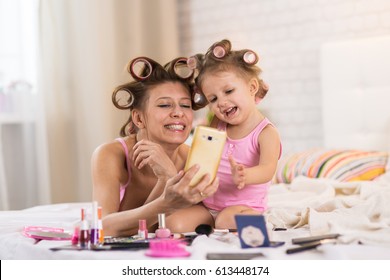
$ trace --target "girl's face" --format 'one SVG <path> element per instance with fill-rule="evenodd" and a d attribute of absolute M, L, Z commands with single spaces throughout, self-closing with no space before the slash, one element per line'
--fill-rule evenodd
<path fill-rule="evenodd" d="M 233 71 L 228 72 L 224 71 L 225 72 L 210 73 L 205 76 L 202 83 L 202 91 L 209 103 L 210 108 L 219 119 L 233 125 L 238 125 L 245 121 L 254 110 L 257 110 L 254 95 L 257 92 L 256 87 L 256 83 L 253 79 L 249 81 L 239 76 Z"/>
<path fill-rule="evenodd" d="M 149 97 L 143 114 L 144 126 L 146 129 L 149 140 L 159 143 L 178 144 L 183 144 L 189 135 L 192 127 L 193 117 L 193 111 L 191 105 L 191 101 L 190 94 L 186 88 L 181 84 L 177 82 L 169 82 L 153 87 L 149 92 Z"/>

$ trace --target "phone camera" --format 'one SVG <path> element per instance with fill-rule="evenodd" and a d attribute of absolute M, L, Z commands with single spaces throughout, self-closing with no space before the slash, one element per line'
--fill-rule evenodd
<path fill-rule="evenodd" d="M 209 142 L 210 141 L 212 140 L 212 136 L 208 136 L 207 138 Z"/>

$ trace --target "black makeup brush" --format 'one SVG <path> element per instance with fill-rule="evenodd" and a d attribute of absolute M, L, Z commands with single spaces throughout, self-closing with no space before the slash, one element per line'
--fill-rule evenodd
<path fill-rule="evenodd" d="M 209 225 L 207 224 L 200 224 L 195 228 L 195 232 L 198 234 L 202 235 L 207 235 L 207 236 L 211 234 L 212 233 L 224 233 L 233 232 L 237 232 L 237 230 L 235 229 L 215 229 Z"/>

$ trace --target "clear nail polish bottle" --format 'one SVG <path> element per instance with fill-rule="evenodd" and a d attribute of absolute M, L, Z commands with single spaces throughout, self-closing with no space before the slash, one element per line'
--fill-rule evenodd
<path fill-rule="evenodd" d="M 171 232 L 167 227 L 166 229 L 165 218 L 165 213 L 159 213 L 158 216 L 158 220 L 159 226 L 155 233 L 157 239 L 158 238 L 169 238 L 171 234 Z"/>

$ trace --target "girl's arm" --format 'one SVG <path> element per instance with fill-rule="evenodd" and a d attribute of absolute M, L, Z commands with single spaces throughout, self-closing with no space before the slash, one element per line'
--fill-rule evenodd
<path fill-rule="evenodd" d="M 268 182 L 272 179 L 276 171 L 278 160 L 280 156 L 281 151 L 280 146 L 280 138 L 276 128 L 269 124 L 260 134 L 258 140 L 261 151 L 259 162 L 259 164 L 253 167 L 247 168 L 242 165 L 237 163 L 232 157 L 229 158 L 232 170 L 232 174 L 234 181 L 241 190 L 245 185 L 254 184 L 260 184 Z"/>

